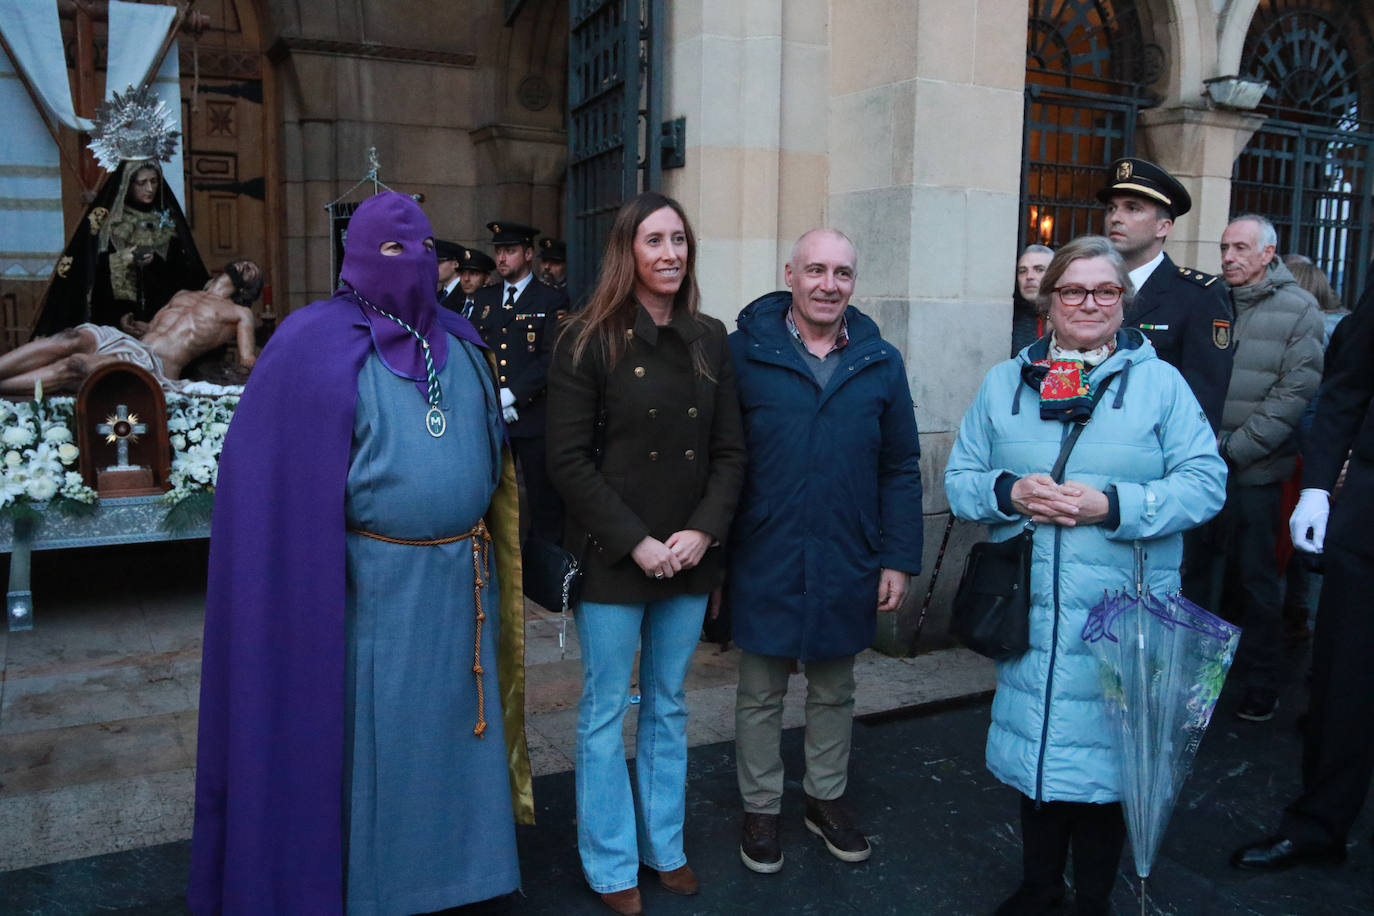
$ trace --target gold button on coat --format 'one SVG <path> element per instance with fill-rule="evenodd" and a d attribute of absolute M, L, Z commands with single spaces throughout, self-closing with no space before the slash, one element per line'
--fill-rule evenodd
<path fill-rule="evenodd" d="M 635 377 L 644 377 L 645 373 L 645 369 L 641 366 L 638 366 L 633 369 Z"/>
<path fill-rule="evenodd" d="M 656 451 L 649 451 L 649 457 L 650 461 L 657 461 L 660 454 Z"/>
<path fill-rule="evenodd" d="M 503 359 L 500 360 L 500 365 L 503 366 L 507 365 L 507 360 Z"/>
<path fill-rule="evenodd" d="M 689 449 L 684 452 L 685 458 L 689 461 L 693 461 L 696 456 L 695 450 Z"/>
<path fill-rule="evenodd" d="M 687 412 L 687 415 L 691 418 L 696 418 L 698 415 L 698 410 L 694 407 L 690 407 Z"/>
<path fill-rule="evenodd" d="M 648 411 L 648 416 L 651 418 L 656 418 L 658 414 L 657 409 L 651 407 Z"/>

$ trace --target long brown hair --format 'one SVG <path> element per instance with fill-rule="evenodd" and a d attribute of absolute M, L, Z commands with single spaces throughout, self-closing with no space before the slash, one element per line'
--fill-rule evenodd
<path fill-rule="evenodd" d="M 634 296 L 634 286 L 637 275 L 634 242 L 639 225 L 653 213 L 666 207 L 671 209 L 682 219 L 688 248 L 683 281 L 674 297 L 673 312 L 696 319 L 699 312 L 699 290 L 695 279 L 696 239 L 687 215 L 676 200 L 654 191 L 645 191 L 623 204 L 617 214 L 609 235 L 596 286 L 585 307 L 570 317 L 563 333 L 572 335 L 572 362 L 577 365 L 591 346 L 604 355 L 607 372 L 616 365 L 627 347 L 627 331 L 632 328 L 639 305 Z M 711 381 L 715 380 L 699 337 L 690 347 L 695 374 Z"/>

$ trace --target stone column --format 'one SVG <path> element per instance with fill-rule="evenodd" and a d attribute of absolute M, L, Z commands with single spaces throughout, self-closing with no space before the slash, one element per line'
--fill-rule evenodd
<path fill-rule="evenodd" d="M 794 238 L 810 227 L 823 223 L 826 205 L 828 64 L 827 0 L 747 0 L 729 5 L 687 1 L 671 3 L 664 118 L 686 117 L 686 167 L 663 172 L 664 190 L 684 205 L 698 237 L 697 277 L 702 289 L 703 308 L 732 327 L 735 315 L 749 301 L 782 285 L 781 268 Z"/>
<path fill-rule="evenodd" d="M 535 223 L 543 235 L 557 238 L 563 235 L 561 222 L 563 183 L 568 156 L 566 131 L 540 127 L 506 124 L 489 124 L 470 132 L 477 164 L 473 211 L 480 228 L 476 235 L 481 236 L 486 222 L 503 219 Z M 476 241 L 484 251 L 490 248 L 489 235 Z"/>
<path fill-rule="evenodd" d="M 1017 231 L 1026 33 L 1025 4 L 1019 0 L 874 0 L 844 6 L 846 14 L 831 19 L 832 78 L 830 108 L 829 223 L 851 235 L 860 252 L 856 303 L 875 319 L 906 360 L 921 438 L 926 525 L 925 568 L 901 614 L 881 618 L 878 646 L 889 652 L 903 652 L 922 604 L 948 516 L 941 478 L 959 422 L 989 367 L 1008 356 Z M 936 639 L 946 631 L 948 596 L 956 583 L 972 526 L 958 526 L 923 631 Z"/>
<path fill-rule="evenodd" d="M 1192 210 L 1177 221 L 1167 243 L 1166 250 L 1175 262 L 1211 273 L 1220 273 L 1219 239 L 1230 217 L 1231 179 L 1234 163 L 1252 136 L 1264 123 L 1265 117 L 1253 113 L 1185 106 L 1143 110 L 1140 114 L 1138 129 L 1146 156 L 1169 171 L 1183 184 L 1193 200 Z"/>

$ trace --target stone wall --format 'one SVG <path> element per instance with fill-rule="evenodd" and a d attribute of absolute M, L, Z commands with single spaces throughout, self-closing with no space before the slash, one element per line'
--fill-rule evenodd
<path fill-rule="evenodd" d="M 566 142 L 567 0 L 530 0 L 509 29 L 496 0 L 453 0 L 439 4 L 413 0 L 364 0 L 358 4 L 303 4 L 269 1 L 272 34 L 266 42 L 279 88 L 286 276 L 277 278 L 279 310 L 284 312 L 329 295 L 330 252 L 325 204 L 342 194 L 368 170 L 367 150 L 377 148 L 381 180 L 397 191 L 420 194 L 437 236 L 490 250 L 489 220 L 528 221 L 550 235 L 562 237 Z M 349 198 L 362 199 L 362 188 Z"/>
<path fill-rule="evenodd" d="M 664 172 L 665 191 L 681 201 L 693 222 L 698 241 L 698 274 L 705 310 L 733 326 L 734 316 L 754 297 L 782 286 L 781 267 L 794 237 L 825 219 L 827 168 L 828 3 L 823 0 L 744 0 L 735 4 L 671 3 L 664 117 L 687 119 L 687 167 Z"/>

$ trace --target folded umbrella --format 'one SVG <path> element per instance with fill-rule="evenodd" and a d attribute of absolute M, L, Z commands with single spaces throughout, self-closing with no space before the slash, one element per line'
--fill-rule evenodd
<path fill-rule="evenodd" d="M 1185 782 L 1232 663 L 1241 630 L 1178 594 L 1155 597 L 1144 584 L 1144 553 L 1137 542 L 1135 595 L 1108 595 L 1091 610 L 1081 635 L 1099 662 L 1108 718 L 1119 759 L 1123 808 L 1137 875 L 1142 879 L 1141 912 L 1145 911 L 1145 883 L 1182 786 Z"/>

